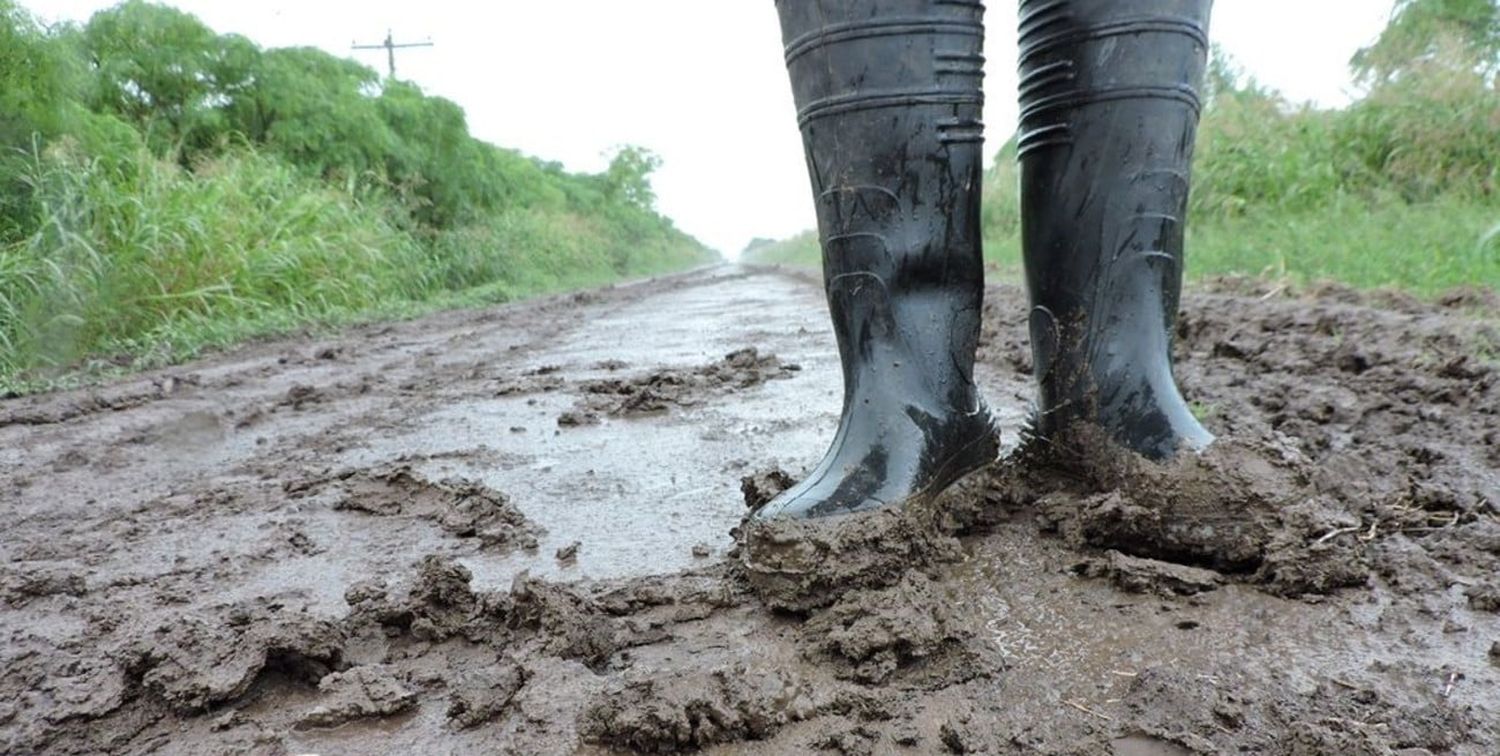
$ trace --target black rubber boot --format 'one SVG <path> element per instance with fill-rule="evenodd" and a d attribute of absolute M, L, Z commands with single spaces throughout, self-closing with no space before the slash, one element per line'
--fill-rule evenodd
<path fill-rule="evenodd" d="M 842 418 L 830 450 L 809 477 L 764 506 L 754 518 L 817 517 L 899 505 L 940 491 L 965 474 L 996 459 L 998 446 L 994 424 L 974 385 L 972 374 L 980 322 L 983 276 L 979 230 L 982 130 L 982 3 L 977 0 L 777 0 L 787 59 L 817 209 L 826 291 L 843 367 L 844 399 Z"/>
<path fill-rule="evenodd" d="M 1020 26 L 1022 219 L 1024 264 L 1031 303 L 1030 330 L 1040 402 L 1035 430 L 1045 439 L 1060 440 L 1072 428 L 1099 427 L 1119 443 L 1147 457 L 1161 460 L 1180 449 L 1200 449 L 1213 441 L 1183 400 L 1172 374 L 1171 346 L 1180 293 L 1190 164 L 1200 108 L 1199 89 L 1206 64 L 1207 28 L 1212 0 L 1022 0 Z"/>

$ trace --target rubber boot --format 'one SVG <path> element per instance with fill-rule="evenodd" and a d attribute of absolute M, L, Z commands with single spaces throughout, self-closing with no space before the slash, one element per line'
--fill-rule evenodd
<path fill-rule="evenodd" d="M 1149 458 L 1162 459 L 1181 449 L 1200 449 L 1213 441 L 1182 398 L 1172 373 L 1171 348 L 1183 272 L 1184 219 L 1207 48 L 1207 28 L 1212 0 L 1023 0 L 1020 13 L 1021 132 L 1018 147 L 1022 178 L 1023 255 L 1031 307 L 1029 322 L 1039 399 L 1035 431 L 1045 439 L 1062 441 L 1073 428 L 1102 428 L 1111 439 Z"/>
<path fill-rule="evenodd" d="M 753 518 L 826 516 L 899 505 L 940 491 L 965 474 L 996 459 L 998 434 L 972 380 L 984 285 L 978 220 L 982 166 L 982 3 L 975 0 L 777 0 L 786 55 L 817 211 L 826 292 L 843 370 L 843 414 L 830 449 L 808 478 L 765 505 Z"/>

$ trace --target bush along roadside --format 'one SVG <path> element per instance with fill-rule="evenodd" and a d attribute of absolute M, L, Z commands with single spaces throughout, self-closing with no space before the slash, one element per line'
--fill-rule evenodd
<path fill-rule="evenodd" d="M 181 11 L 133 0 L 96 14 L 87 24 L 42 28 L 10 0 L 0 0 L 0 394 L 13 394 L 185 358 L 203 349 L 274 331 L 491 302 L 689 267 L 712 259 L 712 253 L 655 211 L 650 176 L 659 161 L 643 148 L 623 147 L 601 174 L 578 174 L 471 137 L 459 106 L 402 81 L 382 80 L 367 67 L 311 49 L 261 49 L 239 36 L 217 34 Z"/>

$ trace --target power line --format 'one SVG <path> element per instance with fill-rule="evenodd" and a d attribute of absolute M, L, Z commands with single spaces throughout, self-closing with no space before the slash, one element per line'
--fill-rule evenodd
<path fill-rule="evenodd" d="M 390 78 L 394 79 L 396 71 L 395 60 L 395 50 L 399 48 L 432 47 L 434 43 L 430 41 L 411 43 L 394 43 L 392 32 L 388 29 L 387 37 L 381 44 L 368 45 L 352 44 L 350 49 L 359 50 L 366 50 L 383 49 L 387 51 L 388 57 L 388 66 Z"/>

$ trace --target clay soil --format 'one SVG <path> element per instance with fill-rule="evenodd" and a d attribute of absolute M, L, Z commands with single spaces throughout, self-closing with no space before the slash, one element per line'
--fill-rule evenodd
<path fill-rule="evenodd" d="M 1500 338 L 1492 296 L 1459 292 L 1434 303 L 1327 288 L 1294 295 L 1253 282 L 1217 282 L 1186 295 L 1178 337 L 1180 382 L 1219 442 L 1207 453 L 1156 467 L 1098 450 L 1085 465 L 1023 437 L 1030 371 L 1020 290 L 990 290 L 979 378 L 1007 429 L 1008 457 L 930 505 L 792 534 L 827 567 L 798 585 L 760 583 L 731 534 L 747 510 L 815 463 L 837 419 L 839 374 L 817 284 L 779 271 L 721 268 L 571 296 L 265 343 L 93 389 L 0 401 L 0 753 L 585 753 L 705 751 L 713 753 L 1500 754 Z"/>

